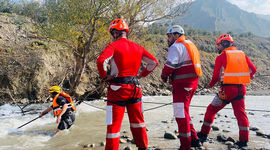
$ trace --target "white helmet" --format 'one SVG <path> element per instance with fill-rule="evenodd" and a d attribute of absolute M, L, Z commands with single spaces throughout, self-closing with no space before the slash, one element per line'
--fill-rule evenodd
<path fill-rule="evenodd" d="M 177 25 L 175 25 L 171 26 L 167 31 L 167 34 L 171 33 L 175 33 L 176 32 L 177 33 L 184 34 L 184 30 L 181 26 Z"/>

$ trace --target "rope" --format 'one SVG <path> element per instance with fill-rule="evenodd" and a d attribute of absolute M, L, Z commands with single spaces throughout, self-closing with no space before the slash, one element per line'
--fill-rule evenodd
<path fill-rule="evenodd" d="M 145 109 L 144 112 L 145 112 L 156 109 L 169 105 L 173 104 L 172 103 L 172 102 L 168 103 L 155 103 L 158 104 L 163 104 L 161 105 L 156 107 L 148 108 L 150 109 Z M 106 109 L 99 107 L 98 107 L 94 105 L 89 104 L 83 101 L 83 103 L 84 103 L 89 106 L 102 110 L 104 110 L 105 112 Z M 148 102 L 142 102 L 145 103 L 150 103 Z M 127 113 L 126 111 L 125 113 Z"/>
<path fill-rule="evenodd" d="M 166 104 L 171 104 L 173 102 L 168 103 L 156 102 L 146 102 L 144 101 L 143 103 L 156 104 L 163 104 L 161 105 Z"/>
<path fill-rule="evenodd" d="M 145 109 L 144 112 L 145 112 L 156 109 L 169 105 L 170 105 L 174 102 L 167 103 L 153 102 L 142 102 L 145 103 L 154 104 L 158 104 L 161 106 L 151 107 L 153 108 Z M 78 100 L 76 103 L 76 105 L 78 105 L 82 102 L 83 102 L 87 105 L 101 110 L 106 110 L 106 109 L 92 105 L 84 102 L 85 101 L 87 96 L 90 95 L 89 93 L 88 93 L 83 100 Z M 247 111 L 251 111 L 266 112 L 270 112 L 270 111 L 266 110 L 249 109 L 247 109 L 245 110 Z M 102 86 L 104 85 L 101 85 L 105 83 L 103 81 L 95 90 L 90 92 L 91 94 L 99 89 Z M 206 108 L 207 106 L 191 105 L 189 106 L 191 107 L 195 107 Z M 206 87 L 207 86 L 203 87 L 196 92 L 199 92 L 206 88 Z M 97 99 L 92 98 L 88 98 L 88 99 L 95 100 Z M 270 76 L 270 75 L 259 75 L 262 76 Z M 222 108 L 225 109 L 233 109 L 231 108 Z"/>
<path fill-rule="evenodd" d="M 106 109 L 92 105 L 87 103 L 83 101 L 83 103 L 84 103 L 89 106 L 102 110 L 106 110 Z"/>
<path fill-rule="evenodd" d="M 266 74 L 262 75 L 258 75 L 254 77 L 265 77 L 263 76 L 268 77 L 270 76 L 270 75 Z"/>
<path fill-rule="evenodd" d="M 39 118 L 41 117 L 37 117 L 28 122 L 18 127 L 17 129 L 19 129 L 28 124 L 34 121 Z"/>
<path fill-rule="evenodd" d="M 155 107 L 144 110 L 144 112 L 156 109 L 169 105 L 170 105 L 174 102 L 169 102 L 171 103 L 165 103 L 162 105 Z M 145 103 L 145 102 L 144 101 L 144 103 Z"/>
<path fill-rule="evenodd" d="M 253 109 L 244 109 L 247 111 L 252 111 L 265 112 L 270 112 L 269 110 L 254 109 Z M 171 104 L 173 103 L 167 103 L 153 102 L 145 102 L 143 103 L 157 104 L 165 104 L 163 105 L 167 104 L 165 105 Z M 190 107 L 197 107 L 202 108 L 206 108 L 207 106 L 194 105 L 190 105 Z M 225 109 L 233 109 L 231 108 L 222 108 Z"/>
<path fill-rule="evenodd" d="M 155 102 L 144 102 L 142 103 L 155 104 L 159 104 L 160 106 L 153 107 L 148 109 L 145 109 L 144 112 L 151 111 L 149 110 L 153 110 L 169 105 L 170 105 L 174 102 L 167 103 Z M 252 109 L 251 109 L 245 109 L 246 111 L 250 111 L 265 112 L 270 112 L 269 110 Z M 83 101 L 83 103 L 84 103 L 89 106 L 102 110 L 106 110 L 106 109 L 92 105 L 87 103 Z M 194 105 L 190 105 L 190 107 L 206 108 L 207 106 Z M 222 108 L 225 109 L 230 109 L 230 110 L 233 108 Z M 126 111 L 125 113 L 127 113 Z"/>

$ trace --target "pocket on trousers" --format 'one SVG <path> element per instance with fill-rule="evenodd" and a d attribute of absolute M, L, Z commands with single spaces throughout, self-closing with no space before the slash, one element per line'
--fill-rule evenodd
<path fill-rule="evenodd" d="M 184 103 L 173 103 L 174 113 L 175 118 L 185 118 Z"/>
<path fill-rule="evenodd" d="M 118 85 L 110 85 L 110 88 L 114 91 L 116 91 L 122 87 Z"/>
<path fill-rule="evenodd" d="M 184 89 L 189 92 L 190 91 L 194 88 L 188 87 L 184 88 Z"/>
<path fill-rule="evenodd" d="M 216 106 L 221 106 L 223 101 L 219 98 L 220 97 L 216 95 L 211 103 L 211 105 Z"/>
<path fill-rule="evenodd" d="M 106 109 L 106 123 L 107 125 L 111 125 L 112 123 L 112 114 L 113 116 L 112 107 L 114 106 L 107 106 Z"/>

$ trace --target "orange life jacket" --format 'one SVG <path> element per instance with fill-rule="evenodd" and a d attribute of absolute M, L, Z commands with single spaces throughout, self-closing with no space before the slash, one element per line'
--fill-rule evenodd
<path fill-rule="evenodd" d="M 194 43 L 193 44 L 190 40 L 186 40 L 184 35 L 182 35 L 182 36 L 178 38 L 176 42 L 179 42 L 183 44 L 187 49 L 193 63 L 194 68 L 197 76 L 202 76 L 202 70 L 200 62 L 200 55 L 198 50 Z"/>
<path fill-rule="evenodd" d="M 61 112 L 62 110 L 62 106 L 59 106 L 56 101 L 59 96 L 60 95 L 64 97 L 69 103 L 68 104 L 68 108 L 72 108 L 73 111 L 77 110 L 76 109 L 74 105 L 73 101 L 70 95 L 62 92 L 58 94 L 54 97 L 52 107 L 53 105 L 53 108 L 54 116 L 58 116 Z"/>
<path fill-rule="evenodd" d="M 250 83 L 250 72 L 249 67 L 246 60 L 246 57 L 243 51 L 239 50 L 238 51 L 236 47 L 230 47 L 222 51 L 225 53 L 227 62 L 226 67 L 224 72 L 224 76 L 223 83 L 226 84 L 245 84 Z"/>

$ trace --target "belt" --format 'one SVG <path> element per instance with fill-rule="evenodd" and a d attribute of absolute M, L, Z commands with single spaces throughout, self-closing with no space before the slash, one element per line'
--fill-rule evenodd
<path fill-rule="evenodd" d="M 221 86 L 242 86 L 242 84 L 223 84 L 223 82 L 221 82 Z"/>
<path fill-rule="evenodd" d="M 176 75 L 172 77 L 172 81 L 179 79 L 184 79 L 193 77 L 197 77 L 198 76 L 194 73 L 192 73 L 188 74 Z"/>
<path fill-rule="evenodd" d="M 242 84 L 225 84 L 221 83 L 221 86 L 237 86 L 238 88 L 238 95 L 230 101 L 225 100 L 219 97 L 224 103 L 228 104 L 236 100 L 240 100 L 244 98 L 245 98 L 245 97 L 242 92 Z"/>
<path fill-rule="evenodd" d="M 129 84 L 132 84 L 139 85 L 139 82 L 137 77 L 135 76 L 130 76 L 128 77 L 116 77 L 110 80 L 109 82 L 112 83 Z"/>
<path fill-rule="evenodd" d="M 127 100 L 129 101 L 111 101 L 107 100 L 108 103 L 117 104 L 115 105 L 123 106 L 123 107 L 129 104 L 133 104 L 137 103 L 141 101 L 141 98 L 133 99 L 135 98 L 131 99 Z"/>

